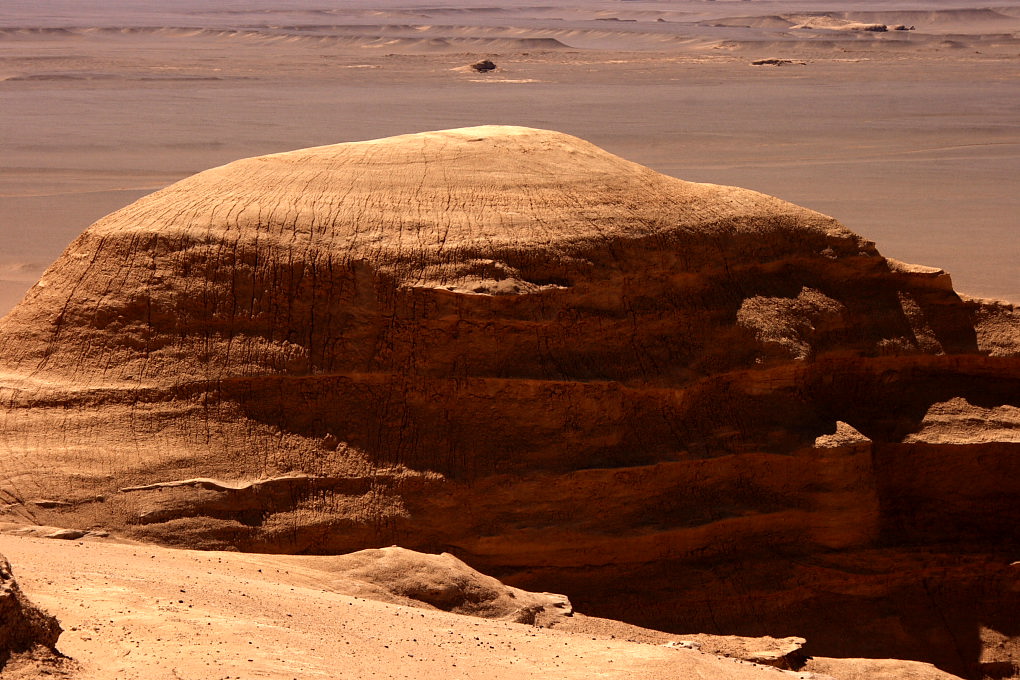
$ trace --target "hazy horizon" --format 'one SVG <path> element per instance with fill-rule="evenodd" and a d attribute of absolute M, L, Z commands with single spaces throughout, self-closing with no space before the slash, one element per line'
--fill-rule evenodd
<path fill-rule="evenodd" d="M 747 186 L 829 214 L 872 240 L 889 257 L 948 269 L 961 293 L 1020 301 L 1020 191 L 1020 126 L 1014 110 L 1020 95 L 1019 41 L 1020 3 L 968 10 L 961 3 L 867 2 L 576 2 L 554 8 L 484 3 L 366 2 L 340 7 L 310 2 L 171 2 L 17 2 L 0 6 L 0 232 L 0 310 L 7 311 L 75 236 L 94 220 L 150 191 L 204 169 L 243 157 L 324 144 L 484 123 L 518 124 L 573 133 L 626 158 L 682 179 Z M 779 19 L 836 7 L 831 20 L 910 21 L 916 30 L 867 33 L 833 30 L 792 30 Z M 496 60 L 499 70 L 482 77 L 463 67 L 484 56 Z M 783 67 L 750 65 L 752 59 L 779 56 L 793 62 Z"/>

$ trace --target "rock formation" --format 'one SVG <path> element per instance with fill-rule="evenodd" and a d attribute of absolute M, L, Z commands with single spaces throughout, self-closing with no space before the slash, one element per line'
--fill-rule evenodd
<path fill-rule="evenodd" d="M 0 672 L 13 654 L 28 651 L 35 647 L 42 647 L 55 653 L 55 645 L 62 631 L 57 620 L 38 609 L 25 598 L 14 578 L 11 566 L 5 557 L 0 556 Z"/>
<path fill-rule="evenodd" d="M 493 577 L 480 573 L 450 554 L 426 554 L 393 546 L 387 548 L 363 550 L 343 555 L 317 558 L 305 564 L 335 577 L 325 585 L 330 590 L 354 596 L 411 606 L 429 608 L 477 617 L 551 626 L 573 613 L 569 599 L 562 595 L 530 592 L 508 586 Z"/>
<path fill-rule="evenodd" d="M 674 631 L 806 637 L 810 654 L 919 658 L 956 673 L 979 676 L 987 640 L 1017 637 L 1020 579 L 1016 565 L 1020 512 L 1020 315 L 1012 305 L 960 298 L 944 271 L 894 262 L 831 218 L 746 189 L 683 182 L 630 163 L 569 135 L 521 128 L 481 127 L 330 146 L 243 160 L 187 178 L 104 218 L 83 233 L 0 325 L 0 488 L 8 520 L 86 530 L 104 529 L 174 545 L 276 552 L 336 553 L 390 545 L 450 553 L 516 586 L 565 593 L 583 611 Z"/>
<path fill-rule="evenodd" d="M 471 68 L 477 72 L 484 73 L 495 70 L 497 67 L 495 63 L 490 60 L 486 59 L 475 63 L 471 64 Z"/>

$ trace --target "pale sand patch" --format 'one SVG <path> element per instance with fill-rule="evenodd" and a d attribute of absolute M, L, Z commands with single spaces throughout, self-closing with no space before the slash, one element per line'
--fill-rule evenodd
<path fill-rule="evenodd" d="M 688 649 L 630 642 L 584 633 L 576 634 L 383 603 L 327 590 L 334 578 L 320 570 L 321 587 L 314 586 L 314 558 L 174 550 L 148 545 L 120 544 L 101 540 L 61 541 L 0 535 L 0 552 L 8 557 L 27 596 L 58 618 L 65 630 L 57 647 L 82 666 L 75 677 L 103 680 L 208 680 L 212 678 L 264 678 L 284 680 L 295 678 L 453 678 L 469 680 L 547 677 L 587 679 L 591 678 L 764 680 L 802 676 Z"/>

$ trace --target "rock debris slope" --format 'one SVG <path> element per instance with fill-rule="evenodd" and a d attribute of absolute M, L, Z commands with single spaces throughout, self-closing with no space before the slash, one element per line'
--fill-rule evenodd
<path fill-rule="evenodd" d="M 566 593 L 581 610 L 672 630 L 806 636 L 814 654 L 913 657 L 968 675 L 1014 668 L 1011 648 L 1020 596 L 1016 561 L 1020 497 L 1020 323 L 1012 305 L 961 299 L 943 271 L 894 262 L 831 218 L 752 191 L 671 179 L 563 133 L 488 126 L 329 146 L 242 160 L 188 178 L 101 219 L 78 238 L 0 325 L 0 392 L 5 406 L 0 447 L 0 487 L 9 520 L 82 529 L 101 528 L 175 545 L 280 552 L 334 553 L 388 545 L 451 553 L 517 586 Z"/>

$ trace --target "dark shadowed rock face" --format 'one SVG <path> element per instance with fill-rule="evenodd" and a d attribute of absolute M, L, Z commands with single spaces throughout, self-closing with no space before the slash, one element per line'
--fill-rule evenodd
<path fill-rule="evenodd" d="M 808 637 L 808 653 L 922 658 L 958 672 L 978 675 L 987 632 L 1013 639 L 1020 593 L 1015 566 L 1020 508 L 1020 316 L 1010 305 L 960 299 L 943 271 L 895 263 L 831 218 L 752 191 L 671 179 L 564 134 L 520 128 L 482 127 L 331 146 L 243 160 L 188 178 L 102 219 L 80 236 L 0 325 L 0 394 L 6 407 L 0 442 L 0 471 L 7 514 L 37 524 L 107 528 L 174 545 L 325 554 L 388 545 L 449 552 L 517 586 L 567 593 L 580 610 L 675 630 Z"/>
<path fill-rule="evenodd" d="M 22 593 L 15 580 L 9 562 L 0 555 L 0 672 L 13 653 L 26 651 L 36 646 L 41 646 L 55 651 L 55 646 L 62 629 L 55 618 L 46 614 L 30 603 Z"/>

